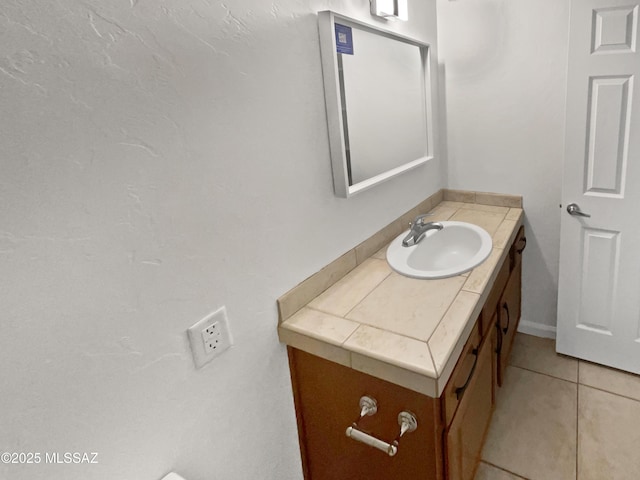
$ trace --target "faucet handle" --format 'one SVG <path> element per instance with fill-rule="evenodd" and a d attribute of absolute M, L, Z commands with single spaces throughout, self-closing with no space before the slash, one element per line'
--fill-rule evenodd
<path fill-rule="evenodd" d="M 425 224 L 424 219 L 427 217 L 433 216 L 435 214 L 431 213 L 426 213 L 428 214 L 423 214 L 416 216 L 412 222 L 409 222 L 409 225 L 410 229 L 414 225 L 422 226 Z"/>

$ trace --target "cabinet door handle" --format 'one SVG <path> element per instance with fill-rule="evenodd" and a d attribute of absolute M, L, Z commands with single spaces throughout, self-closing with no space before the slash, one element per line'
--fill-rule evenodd
<path fill-rule="evenodd" d="M 398 451 L 400 438 L 406 433 L 414 432 L 417 428 L 417 419 L 411 412 L 403 411 L 398 416 L 398 423 L 400 427 L 400 431 L 397 437 L 390 443 L 383 441 L 358 429 L 357 421 L 346 429 L 346 436 L 360 442 L 384 452 L 391 457 L 395 456 Z"/>
<path fill-rule="evenodd" d="M 459 400 L 468 386 L 469 383 L 473 375 L 477 365 L 478 359 L 479 347 L 473 349 L 471 353 L 474 355 L 474 362 L 465 384 L 455 389 L 456 398 Z"/>
<path fill-rule="evenodd" d="M 505 335 L 508 331 L 510 324 L 510 315 L 509 311 L 508 304 L 507 302 L 504 302 L 502 306 L 502 308 L 506 311 L 507 317 L 507 325 L 503 330 L 503 331 Z"/>
<path fill-rule="evenodd" d="M 502 330 L 500 327 L 499 322 L 496 322 L 496 326 L 498 339 L 498 344 L 496 348 L 495 353 L 500 354 L 501 352 L 503 341 L 503 335 Z"/>
<path fill-rule="evenodd" d="M 517 253 L 520 254 L 523 252 L 526 247 L 527 242 L 527 238 L 526 237 L 522 237 L 521 242 L 522 240 L 523 244 L 521 248 L 517 249 Z"/>

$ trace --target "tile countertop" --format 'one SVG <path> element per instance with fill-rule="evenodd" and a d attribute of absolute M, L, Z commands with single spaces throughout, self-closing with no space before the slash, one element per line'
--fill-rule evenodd
<path fill-rule="evenodd" d="M 279 299 L 280 323 L 278 329 L 280 340 L 290 346 L 433 397 L 440 396 L 481 310 L 501 266 L 523 220 L 522 199 L 518 197 L 445 190 L 439 192 L 359 246 L 366 251 L 366 245 L 385 245 L 367 258 L 358 258 L 358 247 L 299 285 Z M 420 210 L 434 214 L 430 221 L 452 220 L 473 223 L 483 228 L 492 236 L 493 247 L 488 259 L 471 271 L 461 275 L 437 280 L 412 279 L 394 272 L 386 262 L 386 245 L 401 232 L 406 220 Z"/>

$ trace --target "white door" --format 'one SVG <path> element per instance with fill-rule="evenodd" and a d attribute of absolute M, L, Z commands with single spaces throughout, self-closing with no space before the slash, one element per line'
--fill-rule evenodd
<path fill-rule="evenodd" d="M 572 0 L 569 52 L 565 158 L 563 182 L 557 341 L 558 352 L 640 374 L 640 55 L 637 42 L 638 30 L 639 0 Z M 589 217 L 568 214 L 567 207 L 573 203 Z"/>

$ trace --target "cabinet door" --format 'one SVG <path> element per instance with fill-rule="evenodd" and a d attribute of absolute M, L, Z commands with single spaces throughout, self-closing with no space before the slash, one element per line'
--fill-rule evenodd
<path fill-rule="evenodd" d="M 443 478 L 442 428 L 439 402 L 432 398 L 295 349 L 289 347 L 289 352 L 305 480 L 390 480 L 394 479 L 439 480 Z M 397 416 L 403 409 L 411 412 L 417 417 L 418 429 L 400 438 L 398 453 L 393 457 L 346 436 L 345 431 L 359 416 L 359 400 L 364 394 L 377 399 L 378 411 L 375 415 L 358 420 L 358 429 L 387 442 L 392 442 L 399 432 Z"/>
<path fill-rule="evenodd" d="M 522 263 L 518 262 L 511 273 L 506 287 L 500 300 L 498 314 L 498 324 L 501 331 L 497 333 L 501 338 L 500 347 L 498 357 L 498 384 L 502 385 L 504 377 L 504 372 L 506 368 L 520 318 L 521 312 L 521 281 Z"/>
<path fill-rule="evenodd" d="M 509 253 L 510 259 L 511 270 L 515 269 L 517 265 L 521 263 L 522 259 L 522 254 L 526 247 L 527 240 L 525 234 L 524 226 L 521 226 L 517 234 Z"/>
<path fill-rule="evenodd" d="M 454 370 L 441 396 L 445 417 L 445 426 L 449 425 L 453 419 L 457 408 L 464 396 L 461 389 L 469 380 L 472 369 L 477 366 L 478 349 L 481 347 L 482 339 L 480 332 L 479 321 L 477 321 L 462 352 Z"/>
<path fill-rule="evenodd" d="M 505 259 L 499 271 L 493 286 L 486 300 L 481 313 L 481 334 L 484 338 L 492 327 L 493 329 L 493 318 L 497 310 L 499 301 L 509 277 L 511 269 L 511 259 Z"/>
<path fill-rule="evenodd" d="M 484 342 L 477 359 L 477 365 L 460 405 L 446 435 L 447 453 L 447 480 L 472 480 L 479 461 L 486 431 L 491 417 L 493 406 L 493 381 L 492 342 L 488 337 Z"/>
<path fill-rule="evenodd" d="M 489 340 L 491 343 L 491 353 L 492 387 L 492 402 L 495 406 L 498 383 L 499 356 L 498 354 L 500 345 L 499 344 L 502 340 L 501 333 L 497 327 L 498 325 L 498 317 L 497 312 L 495 312 L 490 324 L 490 329 Z"/>

